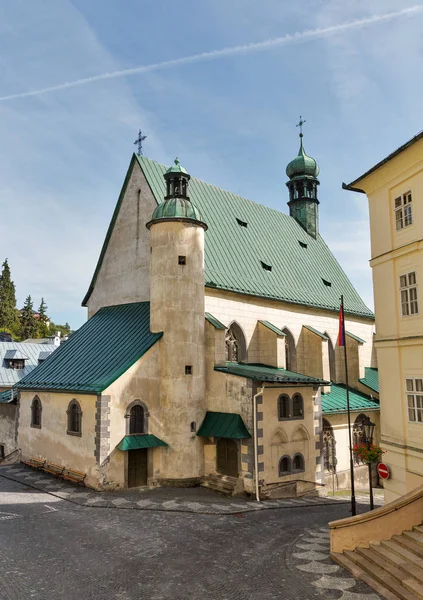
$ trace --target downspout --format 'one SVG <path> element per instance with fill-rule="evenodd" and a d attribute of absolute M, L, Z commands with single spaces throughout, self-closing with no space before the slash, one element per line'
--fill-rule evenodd
<path fill-rule="evenodd" d="M 254 440 L 254 450 L 255 488 L 256 501 L 260 503 L 259 492 L 259 484 L 258 461 L 258 455 L 257 432 L 257 396 L 263 395 L 265 387 L 262 381 L 262 386 L 258 392 L 258 393 L 253 396 L 253 418 Z"/>

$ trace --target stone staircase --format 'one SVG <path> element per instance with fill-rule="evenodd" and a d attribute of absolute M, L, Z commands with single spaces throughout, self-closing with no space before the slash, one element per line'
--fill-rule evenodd
<path fill-rule="evenodd" d="M 205 476 L 204 480 L 201 484 L 201 486 L 221 493 L 228 496 L 232 496 L 243 492 L 243 481 L 230 476 L 218 474 L 210 474 Z"/>
<path fill-rule="evenodd" d="M 369 548 L 357 548 L 353 551 L 346 550 L 342 553 L 331 553 L 331 558 L 350 572 L 354 577 L 363 581 L 375 590 L 379 595 L 387 600 L 423 600 L 423 526 L 416 526 L 410 531 L 405 531 L 400 535 L 394 535 L 390 540 L 377 543 L 371 543 Z"/>

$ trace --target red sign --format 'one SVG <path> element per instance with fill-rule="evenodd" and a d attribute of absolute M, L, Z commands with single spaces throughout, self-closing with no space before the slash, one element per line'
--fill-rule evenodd
<path fill-rule="evenodd" d="M 390 472 L 389 468 L 386 464 L 382 463 L 380 463 L 377 468 L 379 476 L 383 479 L 388 479 L 390 476 Z"/>

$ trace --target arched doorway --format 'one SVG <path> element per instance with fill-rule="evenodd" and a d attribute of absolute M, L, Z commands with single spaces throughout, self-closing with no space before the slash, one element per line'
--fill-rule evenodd
<path fill-rule="evenodd" d="M 217 466 L 217 470 L 220 474 L 234 477 L 238 477 L 239 473 L 238 464 L 238 446 L 236 441 L 232 439 L 222 438 L 217 441 L 216 448 Z"/>

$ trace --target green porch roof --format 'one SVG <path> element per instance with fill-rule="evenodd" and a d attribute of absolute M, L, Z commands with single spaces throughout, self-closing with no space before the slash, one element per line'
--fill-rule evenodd
<path fill-rule="evenodd" d="M 345 313 L 374 319 L 374 315 L 364 303 L 320 235 L 315 239 L 307 234 L 303 228 L 289 215 L 224 190 L 191 176 L 188 195 L 200 212 L 209 229 L 205 232 L 205 281 L 207 287 L 219 289 L 339 312 L 339 297 L 344 294 Z M 133 169 L 139 164 L 158 204 L 163 202 L 166 191 L 164 176 L 166 167 L 143 156 L 134 155 L 109 227 L 92 281 L 83 302 L 85 306 L 94 287 L 117 217 L 126 187 Z M 281 208 L 289 198 L 281 192 Z M 263 267 L 263 264 L 272 267 L 271 271 Z M 330 287 L 323 282 L 330 282 Z"/>
<path fill-rule="evenodd" d="M 331 392 L 329 393 L 322 394 L 322 412 L 327 414 L 338 413 L 347 413 L 347 404 L 346 389 L 344 385 L 335 384 L 331 383 Z M 379 402 L 360 392 L 350 389 L 349 393 L 350 405 L 350 411 L 365 411 L 380 410 Z"/>
<path fill-rule="evenodd" d="M 116 447 L 120 450 L 125 451 L 158 447 L 168 447 L 168 444 L 158 438 L 154 435 L 150 434 L 141 434 L 139 435 L 128 435 L 124 437 L 121 441 Z"/>
<path fill-rule="evenodd" d="M 240 439 L 251 438 L 251 435 L 248 431 L 241 416 L 239 414 L 216 412 L 207 412 L 205 417 L 197 433 L 197 436 L 206 437 L 216 437 L 236 439 Z"/>
<path fill-rule="evenodd" d="M 326 383 L 324 380 L 306 376 L 301 374 L 261 364 L 252 364 L 234 363 L 228 362 L 225 367 L 221 366 L 215 366 L 214 370 L 220 372 L 247 378 L 260 382 L 289 383 L 308 385 L 322 385 Z"/>
<path fill-rule="evenodd" d="M 360 383 L 361 383 L 373 391 L 379 394 L 379 388 L 378 369 L 367 367 L 365 369 L 365 378 L 359 379 Z"/>
<path fill-rule="evenodd" d="M 224 325 L 215 317 L 210 313 L 206 312 L 205 315 L 206 320 L 216 328 L 216 329 L 221 330 L 225 330 L 227 327 Z"/>
<path fill-rule="evenodd" d="M 274 325 L 268 321 L 264 320 L 260 320 L 259 322 L 267 328 L 274 332 L 275 333 L 279 336 L 281 336 L 285 337 L 285 333 L 279 328 Z"/>
<path fill-rule="evenodd" d="M 18 392 L 16 388 L 11 388 L 0 393 L 0 403 L 10 403 L 18 399 Z M 13 391 L 13 395 L 12 397 L 12 393 Z"/>
<path fill-rule="evenodd" d="M 148 302 L 117 305 L 102 308 L 48 358 L 15 385 L 19 389 L 68 391 L 97 394 L 103 391 L 124 373 L 160 339 L 163 333 L 150 333 L 150 306 Z"/>

